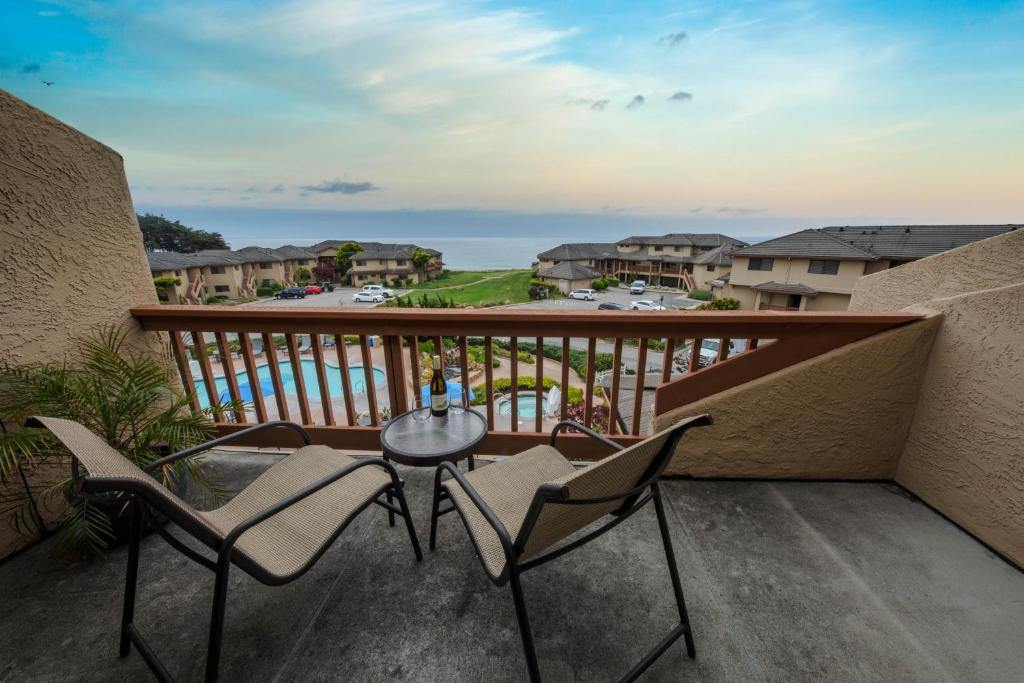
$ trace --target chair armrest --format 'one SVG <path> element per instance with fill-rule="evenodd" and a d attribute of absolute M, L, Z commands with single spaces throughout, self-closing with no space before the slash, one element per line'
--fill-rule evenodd
<path fill-rule="evenodd" d="M 218 561 L 222 562 L 226 560 L 231 550 L 239 538 L 244 532 L 284 510 L 362 467 L 371 466 L 383 467 L 390 475 L 394 486 L 400 486 L 396 468 L 389 463 L 380 458 L 367 458 L 350 464 L 331 474 L 315 482 L 264 510 L 251 516 L 234 527 L 225 537 L 220 546 L 218 553 Z"/>
<path fill-rule="evenodd" d="M 554 447 L 559 433 L 565 429 L 570 428 L 577 430 L 615 450 L 623 450 L 625 447 L 587 427 L 575 421 L 566 420 L 558 422 L 552 430 L 551 434 L 550 445 Z"/>
<path fill-rule="evenodd" d="M 497 534 L 501 543 L 507 554 L 511 557 L 512 549 L 512 542 L 508 531 L 490 508 L 456 465 L 449 462 L 442 462 L 439 466 L 438 478 L 442 469 L 449 472 L 468 496 Z"/>
<path fill-rule="evenodd" d="M 146 473 L 151 473 L 159 468 L 172 463 L 180 459 L 201 453 L 214 447 L 225 444 L 242 437 L 247 436 L 265 429 L 276 427 L 287 427 L 297 432 L 302 437 L 305 446 L 313 443 L 307 431 L 301 426 L 295 423 L 287 421 L 271 421 L 208 441 L 204 443 L 169 455 L 156 460 L 145 468 Z"/>

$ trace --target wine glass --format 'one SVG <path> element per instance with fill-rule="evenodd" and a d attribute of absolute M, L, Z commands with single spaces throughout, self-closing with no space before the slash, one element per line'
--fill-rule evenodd
<path fill-rule="evenodd" d="M 465 389 L 463 388 L 458 393 L 450 395 L 450 399 L 449 408 L 452 413 L 459 414 L 465 412 L 468 402 L 465 395 Z"/>
<path fill-rule="evenodd" d="M 421 395 L 417 394 L 410 400 L 413 419 L 418 422 L 424 422 L 430 419 L 431 415 L 429 404 L 424 401 Z"/>

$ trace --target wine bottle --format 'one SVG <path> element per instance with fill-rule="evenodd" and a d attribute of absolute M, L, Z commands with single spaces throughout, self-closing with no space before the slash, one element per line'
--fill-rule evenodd
<path fill-rule="evenodd" d="M 444 417 L 448 414 L 449 404 L 449 398 L 447 384 L 441 366 L 439 354 L 432 357 L 432 366 L 433 370 L 430 385 L 430 404 L 432 417 Z"/>

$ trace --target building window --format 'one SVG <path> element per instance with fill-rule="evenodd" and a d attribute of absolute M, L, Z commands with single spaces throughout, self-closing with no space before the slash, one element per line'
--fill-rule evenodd
<path fill-rule="evenodd" d="M 260 270 L 269 270 L 274 267 L 274 264 L 270 263 L 261 263 L 260 266 Z"/>
<path fill-rule="evenodd" d="M 265 278 L 266 279 L 262 279 L 262 286 L 269 286 L 273 285 L 275 281 L 273 279 Z"/>
<path fill-rule="evenodd" d="M 712 264 L 708 264 L 707 267 L 707 271 L 710 272 L 714 272 L 715 270 L 715 266 Z"/>
<path fill-rule="evenodd" d="M 813 259 L 809 261 L 808 269 L 808 273 L 815 274 L 819 274 L 834 275 L 838 273 L 839 261 L 837 260 L 827 260 Z"/>
<path fill-rule="evenodd" d="M 662 250 L 661 246 L 654 246 L 653 249 L 654 252 L 659 252 Z"/>
<path fill-rule="evenodd" d="M 677 252 L 681 251 L 681 247 L 679 246 L 674 246 L 673 249 L 676 253 Z"/>
<path fill-rule="evenodd" d="M 753 271 L 770 271 L 773 269 L 774 259 L 770 258 L 750 258 L 748 262 L 748 270 Z"/>
<path fill-rule="evenodd" d="M 215 285 L 214 289 L 216 293 L 217 292 L 228 292 L 231 288 L 227 285 Z"/>
<path fill-rule="evenodd" d="M 298 260 L 297 263 L 301 266 L 306 266 L 307 264 L 307 260 Z"/>
<path fill-rule="evenodd" d="M 174 271 L 175 276 L 181 277 L 180 276 L 182 275 L 182 271 L 178 270 Z"/>
<path fill-rule="evenodd" d="M 379 260 L 379 265 L 382 266 L 386 266 L 386 260 L 382 259 Z"/>
<path fill-rule="evenodd" d="M 213 274 L 225 274 L 225 268 L 221 266 L 214 266 L 210 268 L 210 273 Z"/>
<path fill-rule="evenodd" d="M 362 261 L 358 260 L 354 262 L 357 267 L 362 267 L 366 265 L 366 261 Z"/>
<path fill-rule="evenodd" d="M 403 259 L 398 259 L 396 262 L 399 267 L 408 265 L 407 264 L 407 260 Z"/>

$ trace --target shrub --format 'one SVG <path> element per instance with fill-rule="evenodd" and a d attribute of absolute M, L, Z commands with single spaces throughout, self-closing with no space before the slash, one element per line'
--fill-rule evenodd
<path fill-rule="evenodd" d="M 207 305 L 215 305 L 227 300 L 228 300 L 228 297 L 224 295 L 215 295 L 207 297 L 206 302 Z"/>
<path fill-rule="evenodd" d="M 296 278 L 298 282 L 303 283 L 309 282 L 312 277 L 312 273 L 310 269 L 305 267 L 300 267 L 296 269 Z"/>
<path fill-rule="evenodd" d="M 581 404 L 583 400 L 582 392 L 578 387 L 569 386 L 566 391 L 567 401 L 570 406 Z M 536 377 L 529 375 L 525 375 L 517 378 L 517 384 L 518 390 L 536 390 Z M 491 385 L 495 394 L 508 392 L 511 388 L 511 378 L 496 378 Z M 480 384 L 473 388 L 474 396 L 473 405 L 483 405 L 487 400 L 485 384 Z M 556 386 L 560 386 L 560 382 L 551 377 L 545 376 L 542 381 L 542 386 L 545 391 L 549 391 Z"/>
<path fill-rule="evenodd" d="M 157 278 L 153 278 L 153 283 L 158 292 L 161 292 L 172 286 L 179 286 L 183 283 L 180 277 L 159 277 Z"/>
<path fill-rule="evenodd" d="M 729 297 L 713 300 L 699 306 L 697 310 L 738 310 L 740 307 L 740 303 L 737 298 Z"/>
<path fill-rule="evenodd" d="M 608 286 L 607 282 L 603 278 L 599 278 L 592 281 L 591 286 L 594 289 L 600 291 L 604 291 Z"/>
<path fill-rule="evenodd" d="M 273 296 L 275 292 L 274 288 L 268 285 L 257 287 L 256 292 L 257 296 L 262 297 Z"/>
<path fill-rule="evenodd" d="M 696 288 L 689 291 L 689 298 L 705 301 L 711 301 L 711 295 L 710 291 L 703 289 L 698 289 Z"/>

